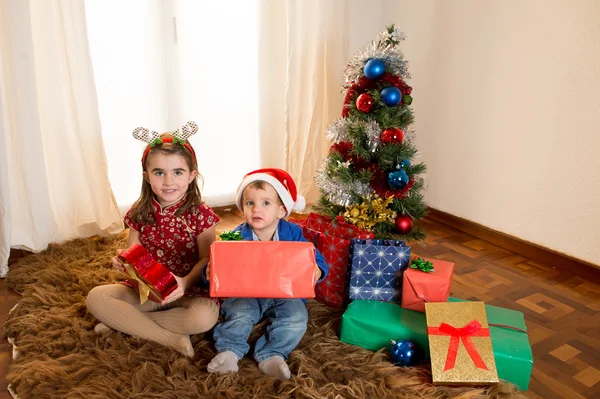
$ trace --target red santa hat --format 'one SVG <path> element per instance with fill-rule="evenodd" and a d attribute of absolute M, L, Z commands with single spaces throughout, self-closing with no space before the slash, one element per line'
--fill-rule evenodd
<path fill-rule="evenodd" d="M 290 175 L 284 170 L 273 168 L 266 168 L 253 171 L 245 175 L 237 190 L 236 197 L 236 202 L 238 209 L 243 210 L 242 197 L 245 187 L 249 184 L 255 181 L 263 181 L 270 184 L 276 191 L 281 199 L 287 211 L 286 217 L 290 215 L 292 211 L 300 211 L 304 209 L 306 204 L 305 198 L 297 193 L 297 189 L 295 183 Z"/>

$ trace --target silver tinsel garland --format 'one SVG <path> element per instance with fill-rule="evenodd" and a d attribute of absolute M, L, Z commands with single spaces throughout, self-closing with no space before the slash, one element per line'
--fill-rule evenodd
<path fill-rule="evenodd" d="M 366 136 L 368 140 L 368 146 L 371 151 L 375 151 L 380 143 L 381 128 L 376 121 L 368 119 L 366 120 L 355 120 L 353 121 L 347 118 L 339 118 L 328 126 L 326 136 L 331 142 L 336 143 L 342 141 L 351 141 L 348 132 L 348 127 L 352 124 L 358 125 L 363 127 Z"/>
<path fill-rule="evenodd" d="M 349 139 L 347 128 L 349 120 L 346 118 L 339 118 L 334 121 L 328 125 L 327 129 L 326 134 L 327 139 L 334 143 L 342 141 L 348 141 Z"/>
<path fill-rule="evenodd" d="M 404 129 L 404 140 L 407 144 L 411 145 L 415 145 L 416 133 L 413 127 L 411 126 L 410 126 Z"/>
<path fill-rule="evenodd" d="M 369 149 L 374 153 L 381 142 L 381 129 L 378 123 L 372 120 L 366 120 L 360 123 L 363 124 L 365 133 L 368 139 L 368 143 Z"/>
<path fill-rule="evenodd" d="M 357 196 L 361 198 L 367 196 L 372 191 L 368 184 L 358 181 L 346 184 L 334 179 L 327 174 L 326 169 L 327 161 L 320 166 L 315 175 L 315 181 L 317 185 L 323 192 L 329 201 L 337 205 L 344 206 L 351 205 L 353 197 Z M 349 165 L 340 163 L 339 167 L 349 167 Z"/>
<path fill-rule="evenodd" d="M 400 76 L 404 80 L 411 78 L 408 69 L 408 62 L 404 59 L 404 55 L 397 47 L 399 42 L 405 40 L 404 34 L 395 27 L 391 33 L 387 30 L 380 32 L 377 38 L 367 45 L 361 48 L 351 59 L 344 72 L 346 83 L 344 87 L 344 93 L 350 86 L 350 85 L 364 75 L 363 71 L 365 63 L 368 59 L 374 58 L 381 59 L 386 64 L 386 71 L 392 74 Z"/>

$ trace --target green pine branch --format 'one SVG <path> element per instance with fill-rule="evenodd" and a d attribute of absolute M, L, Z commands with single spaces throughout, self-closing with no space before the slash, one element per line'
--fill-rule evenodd
<path fill-rule="evenodd" d="M 407 159 L 405 158 L 412 159 L 416 155 L 417 149 L 413 146 L 406 143 L 390 143 L 380 145 L 375 155 L 376 163 L 380 165 L 384 170 L 395 169 L 398 167 L 402 160 Z"/>
<path fill-rule="evenodd" d="M 407 242 L 414 242 L 419 241 L 425 238 L 425 234 L 420 226 L 414 226 L 408 234 L 403 235 L 396 232 L 395 225 L 392 223 L 379 223 L 373 228 L 373 233 L 376 238 L 384 239 L 388 239 L 403 240 Z"/>
<path fill-rule="evenodd" d="M 401 199 L 395 199 L 393 205 L 392 209 L 401 214 L 407 214 L 411 216 L 414 220 L 422 219 L 427 213 L 427 207 L 425 204 L 423 195 L 417 190 L 413 191 L 412 188 L 409 192 L 409 195 Z"/>
<path fill-rule="evenodd" d="M 393 107 L 388 107 L 382 102 L 380 102 L 378 107 L 371 113 L 373 117 L 383 129 L 391 127 L 397 127 L 403 129 L 414 123 L 414 118 L 412 110 L 408 106 L 404 105 Z"/>
<path fill-rule="evenodd" d="M 405 170 L 408 172 L 409 176 L 418 175 L 423 173 L 426 172 L 427 168 L 425 164 L 424 163 L 421 163 L 413 165 Z M 409 159 L 411 158 L 410 156 Z"/>
<path fill-rule="evenodd" d="M 341 206 L 336 205 L 327 199 L 325 195 L 321 195 L 317 203 L 318 204 L 313 205 L 313 209 L 316 213 L 324 215 L 329 217 L 333 219 L 337 217 L 341 213 L 346 209 Z"/>

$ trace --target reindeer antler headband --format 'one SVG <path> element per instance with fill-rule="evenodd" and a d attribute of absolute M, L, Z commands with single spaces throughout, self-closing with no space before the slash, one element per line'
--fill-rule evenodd
<path fill-rule="evenodd" d="M 171 133 L 172 137 L 167 137 L 161 138 L 159 133 L 155 131 L 149 131 L 149 129 L 141 127 L 137 127 L 133 132 L 133 137 L 148 144 L 142 156 L 142 164 L 144 167 L 146 158 L 150 150 L 155 146 L 164 143 L 171 143 L 183 145 L 191 153 L 193 158 L 196 158 L 195 152 L 191 146 L 186 140 L 198 131 L 198 126 L 195 122 L 191 121 L 180 128 Z"/>

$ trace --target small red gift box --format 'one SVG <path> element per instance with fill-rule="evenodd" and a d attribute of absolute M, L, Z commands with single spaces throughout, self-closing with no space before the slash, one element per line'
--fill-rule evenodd
<path fill-rule="evenodd" d="M 405 270 L 403 275 L 402 294 L 402 307 L 420 312 L 425 312 L 425 302 L 447 302 L 449 297 L 454 267 L 454 263 L 430 258 L 422 258 L 425 260 L 433 263 L 435 271 L 426 273 L 418 269 L 409 268 Z"/>
<path fill-rule="evenodd" d="M 283 298 L 311 298 L 315 296 L 314 288 L 316 267 L 316 252 L 313 244 L 308 242 L 272 241 L 265 242 L 255 241 L 215 241 L 210 247 L 210 296 L 215 297 Z"/>
<path fill-rule="evenodd" d="M 148 251 L 140 244 L 134 243 L 127 249 L 121 252 L 119 256 L 124 264 L 125 270 L 131 279 L 127 282 L 139 293 L 141 304 L 145 303 L 147 299 L 159 303 L 172 292 L 177 288 L 178 284 L 173 274 L 164 266 L 156 261 Z"/>
<path fill-rule="evenodd" d="M 355 238 L 374 239 L 373 234 L 348 223 L 338 221 L 322 215 L 310 213 L 304 221 L 292 220 L 303 228 L 303 234 L 305 238 L 313 242 L 317 248 L 323 255 L 328 266 L 328 276 L 315 286 L 315 295 L 317 300 L 330 306 L 338 308 L 343 307 L 347 300 L 347 276 L 350 259 L 350 253 L 351 239 Z"/>

